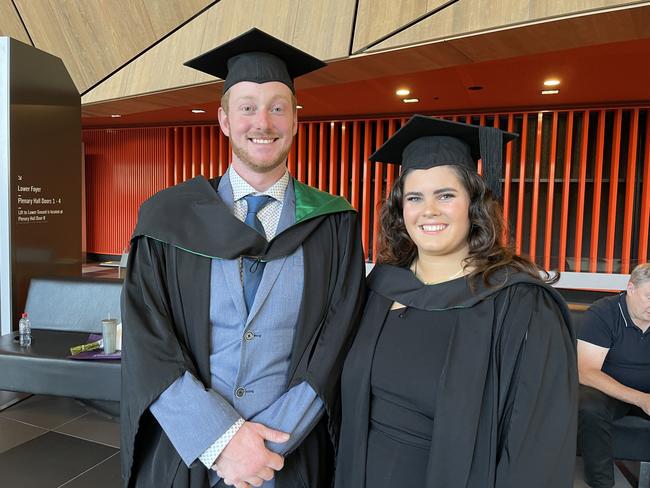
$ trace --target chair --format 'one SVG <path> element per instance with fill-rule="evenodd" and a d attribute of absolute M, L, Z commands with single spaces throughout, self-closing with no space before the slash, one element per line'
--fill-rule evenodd
<path fill-rule="evenodd" d="M 69 347 L 87 342 L 89 333 L 101 333 L 101 320 L 108 315 L 119 318 L 121 314 L 120 308 L 121 280 L 103 280 L 83 278 L 40 278 L 31 280 L 25 307 L 32 325 L 32 345 L 28 348 L 20 348 L 15 332 L 0 337 L 0 390 L 71 397 L 88 400 L 116 402 L 120 401 L 121 369 L 119 361 L 85 361 L 69 359 Z"/>
<path fill-rule="evenodd" d="M 615 459 L 640 462 L 640 467 L 638 484 L 638 488 L 650 488 L 650 421 L 640 417 L 634 416 L 626 416 L 614 422 L 614 439 L 613 450 Z"/>

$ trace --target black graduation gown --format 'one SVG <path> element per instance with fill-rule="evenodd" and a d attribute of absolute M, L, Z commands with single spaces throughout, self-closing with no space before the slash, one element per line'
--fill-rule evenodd
<path fill-rule="evenodd" d="M 424 285 L 407 269 L 379 264 L 368 279 L 370 291 L 357 336 L 345 363 L 342 381 L 343 414 L 335 483 L 335 488 L 364 488 L 370 400 L 370 377 L 373 353 L 384 321 L 393 301 L 412 307 L 427 310 L 457 309 L 457 320 L 449 341 L 445 363 L 438 384 L 433 431 L 426 476 L 426 488 L 571 488 L 573 481 L 575 456 L 578 382 L 574 333 L 566 306 L 559 294 L 550 287 L 522 273 L 502 272 L 491 281 L 496 285 L 488 289 L 477 279 L 471 291 L 467 278 L 430 286 Z"/>
<path fill-rule="evenodd" d="M 152 488 L 204 488 L 208 486 L 207 470 L 198 460 L 188 469 L 148 409 L 152 402 L 176 379 L 188 371 L 209 387 L 211 383 L 209 360 L 210 330 L 209 314 L 211 257 L 232 258 L 245 255 L 270 259 L 289 254 L 302 244 L 304 254 L 305 286 L 291 357 L 288 388 L 303 381 L 309 382 L 324 403 L 326 415 L 296 449 L 285 458 L 285 466 L 276 476 L 276 487 L 330 487 L 333 474 L 333 452 L 337 442 L 340 419 L 339 385 L 340 373 L 363 304 L 365 271 L 357 218 L 347 203 L 296 182 L 296 213 L 303 219 L 268 243 L 256 232 L 235 218 L 216 193 L 218 181 L 199 177 L 160 192 L 142 205 L 132 241 L 127 274 L 122 294 L 123 332 L 121 430 L 122 472 L 125 486 Z"/>

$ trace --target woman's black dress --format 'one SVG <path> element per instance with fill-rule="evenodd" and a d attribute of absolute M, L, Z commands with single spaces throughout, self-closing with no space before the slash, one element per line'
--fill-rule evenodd
<path fill-rule="evenodd" d="M 404 487 L 433 488 L 571 488 L 573 481 L 577 411 L 577 375 L 575 341 L 566 306 L 557 292 L 533 277 L 508 269 L 495 273 L 488 286 L 479 278 L 470 282 L 466 277 L 433 286 L 423 285 L 409 269 L 377 264 L 368 279 L 370 291 L 358 332 L 348 355 L 341 380 L 342 419 L 334 488 L 365 488 Z M 407 306 L 406 311 L 390 311 L 393 302 Z"/>
<path fill-rule="evenodd" d="M 444 362 L 454 319 L 455 311 L 430 312 L 407 307 L 390 311 L 385 321 L 375 349 L 371 375 L 371 398 L 366 471 L 366 488 L 411 487 L 423 486 L 429 452 L 435 412 L 436 390 Z"/>

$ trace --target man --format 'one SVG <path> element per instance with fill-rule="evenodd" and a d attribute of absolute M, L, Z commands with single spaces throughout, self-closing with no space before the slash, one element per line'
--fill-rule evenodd
<path fill-rule="evenodd" d="M 581 387 L 580 399 L 578 439 L 585 465 L 585 480 L 592 488 L 608 488 L 614 486 L 612 447 L 612 421 L 627 415 L 637 415 L 647 418 L 650 413 L 650 306 L 650 262 L 637 266 L 631 273 L 626 292 L 598 300 L 586 311 L 578 335 L 578 362 Z"/>
<path fill-rule="evenodd" d="M 219 121 L 233 148 L 231 166 L 222 178 L 208 182 L 201 176 L 160 192 L 142 205 L 134 234 L 123 294 L 124 329 L 122 415 L 122 468 L 126 486 L 188 488 L 213 486 L 323 487 L 332 485 L 333 449 L 337 442 L 340 409 L 338 392 L 340 372 L 363 299 L 364 264 L 355 212 L 344 199 L 321 192 L 292 179 L 286 169 L 287 155 L 298 126 L 293 78 L 323 66 L 322 62 L 254 28 L 243 35 L 185 64 L 225 79 Z"/>

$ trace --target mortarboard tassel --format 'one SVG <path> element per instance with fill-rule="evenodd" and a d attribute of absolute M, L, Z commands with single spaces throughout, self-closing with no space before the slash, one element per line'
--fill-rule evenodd
<path fill-rule="evenodd" d="M 496 199 L 501 199 L 502 193 L 501 189 L 502 169 L 503 143 L 502 131 L 496 128 L 481 126 L 479 130 L 479 137 L 481 160 L 482 158 L 483 175 L 488 187 Z"/>

